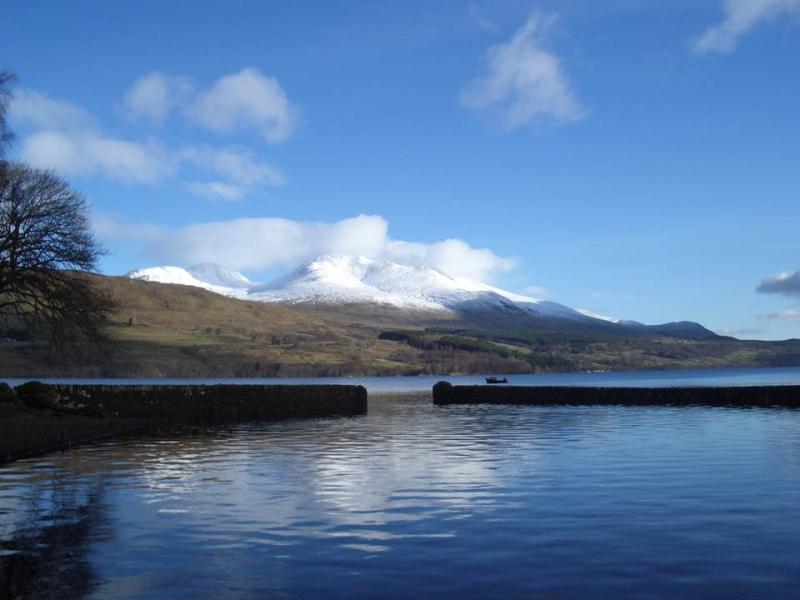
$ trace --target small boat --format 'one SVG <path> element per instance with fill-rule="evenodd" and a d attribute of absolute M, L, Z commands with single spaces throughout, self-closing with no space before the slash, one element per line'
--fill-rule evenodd
<path fill-rule="evenodd" d="M 485 380 L 487 384 L 504 384 L 508 383 L 508 381 L 506 377 L 501 378 L 503 379 L 499 379 L 496 377 L 489 377 L 485 379 Z"/>

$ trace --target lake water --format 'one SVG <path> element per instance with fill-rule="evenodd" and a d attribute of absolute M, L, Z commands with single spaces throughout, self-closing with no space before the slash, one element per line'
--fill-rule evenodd
<path fill-rule="evenodd" d="M 251 424 L 139 436 L 0 466 L 0 565 L 12 562 L 30 598 L 176 598 L 359 597 L 560 598 L 689 597 L 784 598 L 796 596 L 800 577 L 800 411 L 788 409 L 743 409 L 702 407 L 434 406 L 429 401 L 403 397 L 372 401 L 367 416 Z"/>
<path fill-rule="evenodd" d="M 586 373 L 560 373 L 529 375 L 511 374 L 490 374 L 508 378 L 510 385 L 535 386 L 592 386 L 625 387 L 716 386 L 777 385 L 800 384 L 800 367 L 776 368 L 714 369 L 643 371 Z M 57 378 L 40 380 L 53 383 L 144 384 L 214 384 L 219 383 L 242 384 L 353 384 L 364 385 L 371 393 L 408 392 L 430 392 L 436 382 L 446 380 L 456 385 L 471 385 L 484 384 L 485 375 L 452 376 L 437 375 L 431 376 L 359 377 L 277 378 L 176 379 L 73 379 Z M 6 379 L 12 385 L 19 385 L 29 379 Z"/>

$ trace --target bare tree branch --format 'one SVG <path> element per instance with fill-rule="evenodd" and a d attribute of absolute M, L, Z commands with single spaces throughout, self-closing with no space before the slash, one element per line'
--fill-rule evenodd
<path fill-rule="evenodd" d="M 45 325 L 54 344 L 62 344 L 80 339 L 100 341 L 106 316 L 115 306 L 112 299 L 94 289 L 89 280 L 79 273 L 95 270 L 98 258 L 105 252 L 91 233 L 85 199 L 55 174 L 19 164 L 0 163 L 0 315 L 12 313 L 28 322 L 30 328 Z"/>

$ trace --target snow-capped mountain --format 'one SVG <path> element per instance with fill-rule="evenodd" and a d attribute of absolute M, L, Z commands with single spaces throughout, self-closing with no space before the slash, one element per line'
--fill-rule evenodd
<path fill-rule="evenodd" d="M 129 278 L 162 283 L 184 285 L 202 288 L 220 294 L 232 297 L 243 298 L 247 296 L 249 286 L 255 285 L 242 275 L 234 271 L 230 271 L 215 265 L 199 265 L 186 269 L 175 266 L 164 266 L 139 269 L 132 271 L 127 274 Z M 241 286 L 242 282 L 247 282 L 248 287 Z M 223 285 L 219 282 L 229 283 L 229 285 Z"/>
<path fill-rule="evenodd" d="M 171 266 L 140 269 L 129 273 L 129 277 L 151 281 L 195 286 L 229 296 L 264 302 L 334 304 L 381 304 L 407 309 L 442 311 L 477 311 L 489 309 L 499 309 L 528 312 L 535 315 L 577 319 L 593 319 L 563 305 L 513 293 L 478 281 L 451 276 L 433 268 L 409 266 L 355 256 L 339 255 L 325 255 L 304 263 L 295 270 L 264 285 L 254 284 L 241 274 L 216 265 L 203 264 L 186 269 Z"/>
<path fill-rule="evenodd" d="M 325 255 L 303 264 L 292 272 L 265 285 L 251 289 L 248 297 L 254 300 L 296 303 L 323 303 L 338 304 L 373 303 L 418 310 L 475 311 L 489 309 L 523 310 L 543 315 L 573 318 L 584 318 L 579 313 L 563 305 L 513 293 L 478 281 L 451 276 L 430 267 L 410 266 L 384 261 L 378 261 L 362 257 L 342 255 Z"/>
<path fill-rule="evenodd" d="M 451 276 L 429 267 L 413 267 L 385 261 L 377 261 L 359 256 L 325 255 L 302 264 L 295 270 L 264 285 L 255 284 L 241 274 L 217 265 L 203 264 L 185 268 L 170 266 L 138 269 L 127 274 L 134 279 L 195 286 L 227 296 L 265 302 L 332 304 L 380 304 L 409 309 L 440 311 L 498 309 L 514 310 L 549 316 L 584 319 L 584 315 L 564 305 L 517 294 L 474 280 Z"/>
<path fill-rule="evenodd" d="M 199 281 L 209 284 L 225 288 L 236 289 L 249 289 L 258 285 L 240 273 L 211 263 L 201 263 L 192 266 L 187 269 L 188 273 Z"/>
<path fill-rule="evenodd" d="M 410 266 L 349 255 L 325 255 L 304 263 L 295 270 L 264 285 L 254 283 L 240 273 L 212 264 L 201 264 L 186 268 L 167 266 L 135 270 L 127 275 L 132 278 L 163 283 L 194 286 L 230 297 L 272 303 L 330 305 L 379 305 L 407 309 L 444 312 L 466 317 L 474 323 L 491 323 L 514 328 L 530 326 L 534 318 L 536 326 L 567 331 L 591 331 L 625 335 L 653 334 L 690 339 L 709 339 L 718 337 L 712 332 L 694 322 L 680 322 L 650 325 L 608 317 L 585 309 L 573 309 L 564 305 L 518 294 L 477 281 L 448 275 L 434 268 Z"/>

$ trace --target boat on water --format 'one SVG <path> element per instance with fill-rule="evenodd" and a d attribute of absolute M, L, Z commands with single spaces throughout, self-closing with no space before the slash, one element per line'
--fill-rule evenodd
<path fill-rule="evenodd" d="M 500 379 L 496 377 L 489 377 L 485 379 L 485 380 L 487 384 L 504 384 L 508 383 L 508 381 L 506 377 L 504 377 Z"/>

